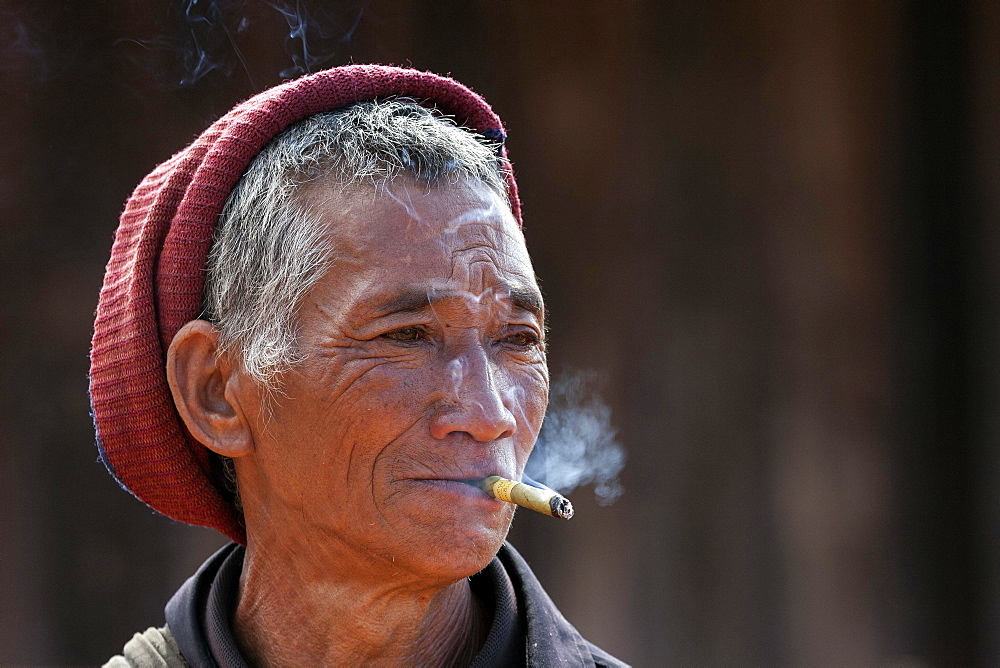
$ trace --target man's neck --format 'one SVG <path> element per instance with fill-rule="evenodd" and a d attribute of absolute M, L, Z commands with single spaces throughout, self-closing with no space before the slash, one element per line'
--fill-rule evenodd
<path fill-rule="evenodd" d="M 416 665 L 469 665 L 481 647 L 488 631 L 490 614 L 474 596 L 467 578 L 446 586 L 423 588 L 400 577 L 378 581 L 353 579 L 340 568 L 302 568 L 302 551 L 292 560 L 290 553 L 274 549 L 255 549 L 252 545 L 247 551 L 240 583 L 240 596 L 234 620 L 234 634 L 246 656 L 256 665 L 350 665 L 371 664 Z"/>

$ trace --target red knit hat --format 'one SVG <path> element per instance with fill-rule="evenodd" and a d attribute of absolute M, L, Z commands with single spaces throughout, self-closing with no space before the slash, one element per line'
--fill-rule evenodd
<path fill-rule="evenodd" d="M 372 65 L 353 65 L 324 71 L 274 87 L 238 105 L 204 132 L 192 144 L 156 168 L 135 190 L 122 212 L 97 309 L 91 355 L 90 392 L 98 446 L 103 462 L 122 486 L 158 512 L 187 523 L 212 527 L 239 543 L 247 541 L 240 513 L 226 492 L 215 485 L 209 451 L 187 433 L 174 406 L 165 375 L 166 350 L 178 330 L 201 313 L 205 265 L 213 231 L 226 200 L 251 161 L 268 142 L 289 125 L 320 112 L 379 97 L 404 96 L 453 116 L 458 123 L 502 142 L 506 136 L 502 124 L 484 99 L 454 80 L 414 70 Z M 520 204 L 512 172 L 508 171 L 508 192 L 513 213 L 520 225 Z"/>

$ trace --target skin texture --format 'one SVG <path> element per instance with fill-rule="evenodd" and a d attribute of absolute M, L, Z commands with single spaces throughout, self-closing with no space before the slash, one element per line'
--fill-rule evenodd
<path fill-rule="evenodd" d="M 281 395 L 267 395 L 240 372 L 238 364 L 215 351 L 218 333 L 207 321 L 189 322 L 174 339 L 168 357 L 168 377 L 179 411 L 194 436 L 211 449 L 234 460 L 248 531 L 248 546 L 234 627 L 246 654 L 260 665 L 383 664 L 444 665 L 469 662 L 483 642 L 490 615 L 473 597 L 466 578 L 486 567 L 506 537 L 515 508 L 458 481 L 496 474 L 519 480 L 542 423 L 548 394 L 542 302 L 523 238 L 506 204 L 482 183 L 465 182 L 428 188 L 401 177 L 380 191 L 315 183 L 302 196 L 328 224 L 335 255 L 331 267 L 306 297 L 298 312 L 298 345 L 301 361 L 281 377 Z"/>

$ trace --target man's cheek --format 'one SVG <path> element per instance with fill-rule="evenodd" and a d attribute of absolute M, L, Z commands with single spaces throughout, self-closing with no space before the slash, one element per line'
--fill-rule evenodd
<path fill-rule="evenodd" d="M 356 478 L 364 477 L 371 479 L 375 473 L 373 467 L 377 464 L 382 467 L 396 460 L 398 447 L 406 441 L 405 435 L 414 428 L 420 417 L 401 410 L 398 404 L 383 405 L 379 402 L 361 404 L 357 402 L 354 410 L 343 413 L 330 428 L 337 435 L 331 440 L 337 449 L 335 456 L 348 460 L 352 471 L 348 474 Z"/>

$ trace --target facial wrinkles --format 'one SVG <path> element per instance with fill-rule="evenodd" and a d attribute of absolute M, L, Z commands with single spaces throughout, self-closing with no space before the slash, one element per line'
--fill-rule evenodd
<path fill-rule="evenodd" d="M 471 189 L 458 187 L 452 190 L 453 204 L 448 208 L 458 211 L 443 226 L 435 225 L 420 196 L 415 197 L 405 180 L 398 180 L 379 190 L 405 212 L 406 229 L 388 233 L 398 242 L 388 249 L 377 244 L 378 239 L 369 238 L 368 247 L 374 241 L 376 257 L 360 261 L 362 265 L 385 266 L 384 260 L 397 266 L 413 264 L 413 253 L 425 263 L 427 255 L 421 255 L 421 248 L 435 248 L 450 260 L 449 278 L 430 279 L 427 296 L 432 318 L 442 328 L 478 328 L 480 341 L 510 321 L 513 312 L 507 278 L 516 278 L 516 283 L 533 285 L 530 272 L 519 267 L 527 261 L 526 254 L 517 252 L 517 241 L 498 219 L 504 213 L 497 197 L 491 191 L 487 197 Z M 446 371 L 453 397 L 459 399 L 468 376 L 469 359 L 464 353 L 446 362 Z M 409 356 L 404 354 L 385 359 L 359 359 L 365 362 L 350 379 L 351 385 L 380 366 L 389 363 L 406 363 Z M 377 272 L 367 281 L 354 281 L 350 302 L 355 302 L 379 277 Z M 399 244 L 397 239 L 410 237 L 415 230 L 411 224 L 428 233 L 423 242 Z M 329 341 L 331 347 L 352 348 L 351 338 L 338 335 L 339 342 Z M 437 305 L 444 292 L 450 306 L 443 314 Z M 323 311 L 333 321 L 339 320 L 338 315 Z M 358 231 L 374 229 L 360 220 L 362 227 Z M 412 251 L 404 255 L 399 252 L 402 247 Z M 339 335 L 346 332 L 339 326 Z"/>
<path fill-rule="evenodd" d="M 491 243 L 482 236 L 503 236 L 487 225 L 470 225 L 481 243 L 470 246 L 465 244 L 451 253 L 454 259 L 452 278 L 433 280 L 426 293 L 432 317 L 440 330 L 477 329 L 476 340 L 483 343 L 511 320 L 513 308 L 510 298 L 510 289 L 505 286 L 493 287 L 504 273 L 494 260 Z M 419 363 L 418 355 L 404 350 L 396 351 L 390 356 L 366 353 L 365 346 L 348 334 L 342 313 L 336 313 L 316 304 L 325 317 L 324 327 L 330 334 L 321 346 L 330 349 L 327 355 L 342 356 L 352 369 L 346 375 L 341 364 L 339 371 L 330 367 L 324 375 L 333 380 L 332 376 L 340 376 L 335 384 L 342 390 L 332 392 L 331 399 L 363 379 L 370 373 L 387 364 Z M 457 354 L 445 364 L 445 369 L 453 400 L 460 401 L 467 378 L 469 366 L 468 349 Z M 376 280 L 354 281 L 352 293 L 364 294 Z M 480 291 L 454 289 L 460 285 L 468 288 L 473 283 L 484 287 Z M 504 373 L 504 386 L 511 381 Z M 461 214 L 454 219 L 464 218 L 467 214 Z M 479 410 L 484 407 L 477 400 Z"/>
<path fill-rule="evenodd" d="M 323 333 L 317 347 L 312 353 L 313 364 L 308 361 L 292 373 L 305 372 L 306 387 L 320 387 L 324 389 L 316 396 L 324 396 L 323 414 L 363 417 L 371 410 L 367 395 L 375 388 L 365 384 L 369 375 L 388 366 L 418 362 L 411 353 L 389 357 L 372 354 L 362 344 L 345 333 L 342 313 L 337 309 L 330 309 L 316 302 L 315 307 L 321 315 L 321 325 L 312 329 Z M 347 458 L 347 464 L 342 470 L 343 477 L 340 482 L 347 488 L 355 487 L 359 484 L 368 490 L 366 494 L 374 499 L 373 468 L 369 465 L 358 465 L 358 458 L 373 461 L 383 458 L 385 452 L 400 435 L 414 428 L 420 422 L 421 414 L 418 410 L 403 422 L 397 421 L 392 428 L 393 432 L 373 441 L 356 431 L 363 424 L 351 419 L 337 421 L 333 424 L 326 424 L 322 415 L 312 420 L 314 425 L 327 434 L 322 440 L 332 446 L 339 443 L 344 448 L 333 456 Z M 375 450 L 365 450 L 376 443 L 381 446 Z M 386 387 L 386 380 L 381 380 L 376 387 Z M 368 392 L 354 391 L 358 387 L 366 388 Z"/>
<path fill-rule="evenodd" d="M 510 375 L 511 369 L 496 366 L 490 350 L 490 339 L 509 322 L 512 309 L 509 298 L 509 291 L 490 288 L 482 293 L 463 292 L 456 296 L 452 296 L 450 302 L 458 302 L 442 312 L 434 310 L 435 298 L 434 291 L 429 289 L 428 300 L 439 328 L 451 332 L 451 337 L 464 340 L 464 345 L 449 345 L 446 349 L 457 348 L 463 351 L 448 361 L 444 368 L 451 385 L 451 401 L 456 405 L 485 412 L 482 392 L 501 393 L 500 402 L 515 418 L 516 424 L 527 425 L 528 419 L 522 404 L 525 392 Z M 480 379 L 481 386 L 464 387 L 471 373 Z M 465 330 L 468 334 L 461 335 L 455 330 Z M 480 350 L 468 348 L 473 345 Z"/>
<path fill-rule="evenodd" d="M 437 234 L 455 234 L 463 224 L 498 219 L 505 216 L 512 218 L 512 214 L 502 206 L 500 197 L 481 182 L 476 182 L 483 186 L 487 196 L 474 198 L 481 206 L 472 206 L 473 201 L 461 202 L 463 211 L 457 215 L 446 221 L 435 220 L 422 212 L 422 199 L 440 189 L 450 188 L 454 192 L 459 190 L 461 184 L 446 184 L 428 187 L 417 184 L 410 178 L 404 177 L 385 184 L 378 191 L 379 195 L 383 193 L 404 210 L 411 221 L 420 225 L 430 232 Z M 423 192 L 414 197 L 413 188 L 422 188 Z"/>
<path fill-rule="evenodd" d="M 428 300 L 432 305 L 438 302 L 438 295 L 461 296 L 472 320 L 482 322 L 506 322 L 511 314 L 509 283 L 534 287 L 526 254 L 517 252 L 517 240 L 511 237 L 510 232 L 498 220 L 502 212 L 497 205 L 498 198 L 492 197 L 485 208 L 467 209 L 450 219 L 436 239 L 439 248 L 449 263 L 448 278 L 431 279 L 427 294 Z"/>
<path fill-rule="evenodd" d="M 523 428 L 532 428 L 531 439 L 532 444 L 537 438 L 540 424 L 534 424 L 530 418 L 526 409 L 528 400 L 524 387 L 516 384 L 512 384 L 503 390 L 504 400 L 504 405 L 508 407 L 512 412 L 518 425 L 523 425 Z M 526 461 L 519 461 L 519 467 L 523 467 Z M 547 385 L 547 379 L 539 379 Z M 521 474 L 521 468 L 517 471 Z"/>
<path fill-rule="evenodd" d="M 494 330 L 504 327 L 513 320 L 514 312 L 508 280 L 503 280 L 514 273 L 501 264 L 500 259 L 503 255 L 497 247 L 502 245 L 502 236 L 497 230 L 472 223 L 474 243 L 468 244 L 469 240 L 451 253 L 451 277 L 439 286 L 466 286 L 458 294 L 473 326 L 479 327 L 479 341 L 488 341 Z M 525 390 L 509 375 L 510 369 L 493 368 L 494 364 L 485 360 L 486 364 L 484 371 L 490 392 L 502 392 L 501 403 L 514 414 L 517 423 L 523 426 L 530 425 L 524 404 Z M 459 357 L 448 364 L 456 396 L 462 391 L 461 382 L 468 372 L 469 360 Z M 485 410 L 477 395 L 464 399 L 479 410 Z M 433 316 L 447 327 L 456 324 L 445 321 L 441 312 L 437 311 Z M 429 302 L 433 305 L 438 286 L 432 286 L 428 293 Z M 493 376 L 504 371 L 502 380 Z"/>
<path fill-rule="evenodd" d="M 445 223 L 443 230 L 444 234 L 457 234 L 460 228 L 465 225 L 471 223 L 480 223 L 484 221 L 503 217 L 504 213 L 498 205 L 497 198 L 493 197 L 487 203 L 486 207 L 467 210 L 454 217 Z"/>
<path fill-rule="evenodd" d="M 479 228 L 487 245 L 498 247 L 503 243 L 499 240 L 503 235 L 496 229 L 499 223 L 514 225 L 513 216 L 498 195 L 479 182 L 467 182 L 460 184 L 433 186 L 414 196 L 413 187 L 420 187 L 410 179 L 405 177 L 384 185 L 379 192 L 384 194 L 405 211 L 408 222 L 414 224 L 427 234 L 429 239 L 436 241 L 442 251 L 449 254 L 453 252 L 457 245 L 463 243 L 459 238 L 468 236 L 469 229 Z M 440 215 L 426 211 L 425 198 L 444 191 L 448 192 L 453 199 L 453 208 L 459 212 L 446 220 L 441 220 Z M 469 186 L 480 186 L 479 192 Z"/>
<path fill-rule="evenodd" d="M 443 288 L 432 286 L 427 289 L 427 302 L 433 318 L 437 324 L 447 329 L 479 328 L 484 334 L 491 329 L 510 322 L 513 314 L 509 288 L 496 288 L 490 287 L 478 294 L 469 290 L 447 290 L 452 281 L 443 281 L 439 283 Z"/>

